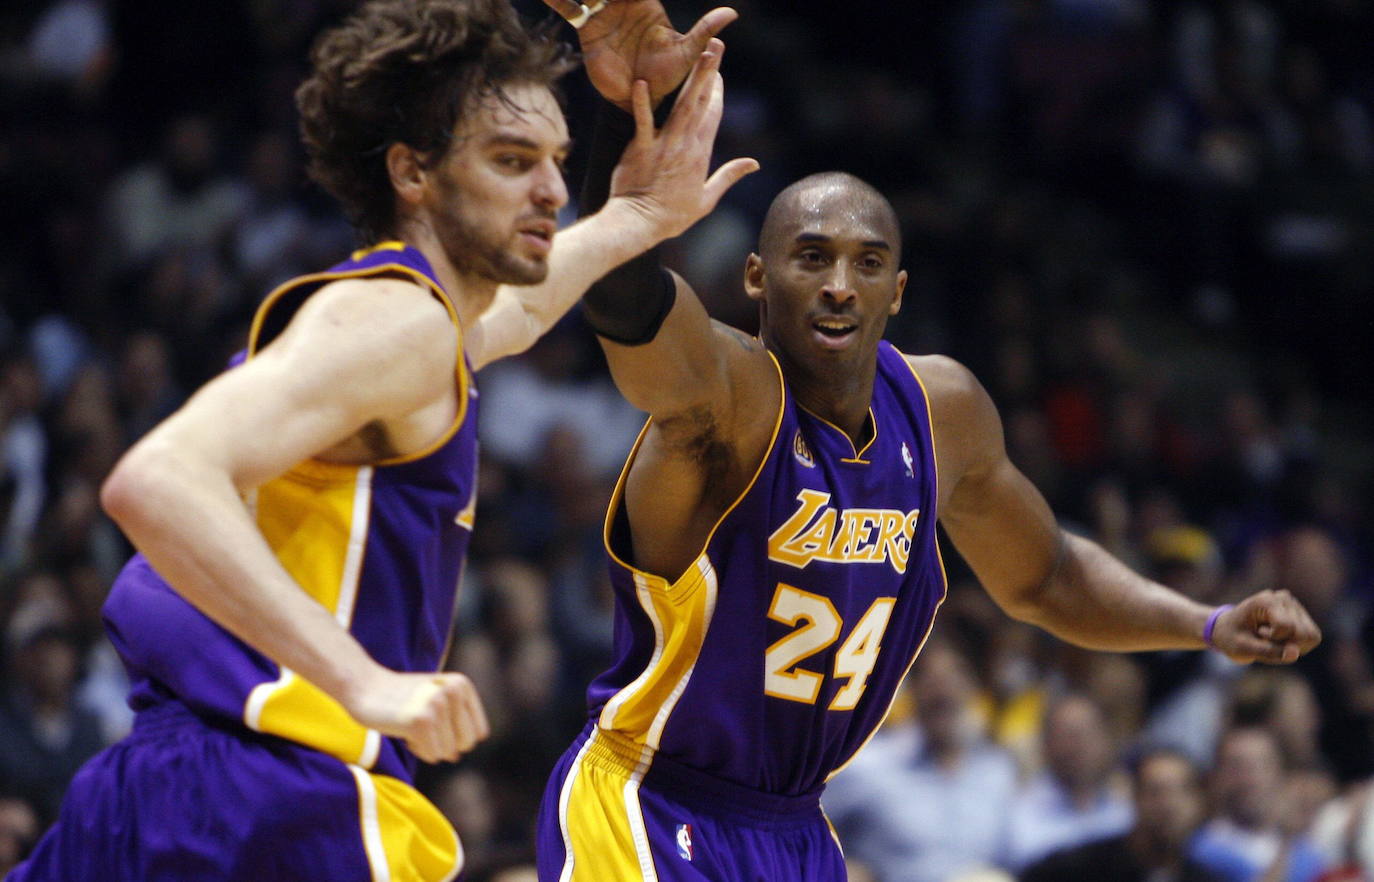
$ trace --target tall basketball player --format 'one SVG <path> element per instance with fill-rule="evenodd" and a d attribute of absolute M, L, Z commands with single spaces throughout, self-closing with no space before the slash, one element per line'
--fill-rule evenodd
<path fill-rule="evenodd" d="M 461 869 L 462 850 L 452 828 L 411 783 L 416 760 L 453 759 L 487 734 L 487 722 L 471 683 L 461 675 L 436 673 L 443 661 L 459 575 L 474 520 L 477 400 L 471 372 L 496 357 L 526 348 L 607 268 L 695 222 L 752 162 L 730 163 L 708 181 L 705 174 L 720 110 L 716 69 L 719 55 L 697 53 L 728 17 L 711 19 L 681 42 L 696 69 L 667 128 L 645 133 L 624 161 L 637 190 L 614 197 L 600 213 L 554 240 L 556 212 L 568 199 L 560 166 L 569 149 L 567 128 L 552 87 L 571 61 L 554 40 L 526 31 L 506 0 L 377 0 L 319 42 L 298 102 L 313 174 L 346 208 L 366 246 L 329 270 L 292 280 L 267 296 L 255 317 L 244 363 L 211 382 L 128 453 L 103 487 L 103 503 L 140 550 L 115 583 L 105 611 L 110 634 L 131 674 L 136 722 L 130 737 L 93 759 L 73 781 L 60 819 L 12 880 L 449 880 Z"/>
<path fill-rule="evenodd" d="M 879 726 L 947 591 L 935 530 L 938 519 L 988 591 L 1007 612 L 1084 647 L 1118 650 L 1215 647 L 1237 661 L 1291 662 L 1320 639 L 1316 626 L 1291 596 L 1265 591 L 1232 608 L 1209 609 L 1131 572 L 1097 545 L 1061 531 L 1039 493 L 1007 458 L 998 413 L 977 380 L 951 358 L 905 355 L 881 339 L 887 319 L 899 310 L 907 281 L 896 214 L 881 193 L 846 173 L 803 178 L 775 198 L 744 270 L 745 292 L 759 304 L 761 332 L 757 339 L 711 321 L 686 281 L 660 267 L 652 253 L 628 263 L 589 290 L 583 301 L 623 395 L 650 415 L 612 498 L 604 532 L 617 600 L 614 664 L 589 687 L 590 723 L 557 765 L 541 807 L 539 873 L 544 881 L 620 880 L 838 882 L 846 877 L 841 853 L 818 802 L 826 780 L 849 761 Z M 657 0 L 614 0 L 579 32 L 589 74 L 624 132 L 676 83 L 631 84 L 673 30 Z M 588 181 L 588 192 L 605 191 L 615 121 L 602 131 L 601 179 Z M 575 4 L 546 0 L 567 16 Z"/>

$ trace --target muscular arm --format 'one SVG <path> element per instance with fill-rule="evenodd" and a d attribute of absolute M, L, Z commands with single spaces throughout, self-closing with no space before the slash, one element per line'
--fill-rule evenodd
<path fill-rule="evenodd" d="M 1203 628 L 1212 610 L 1162 585 L 1139 576 L 1092 541 L 1062 531 L 1040 493 L 1006 456 L 1000 420 L 988 395 L 968 371 L 949 359 L 931 357 L 914 360 L 930 392 L 942 481 L 950 486 L 942 492 L 940 518 L 950 537 L 991 596 L 1013 617 L 1038 625 L 1065 640 L 1087 648 L 1118 651 L 1203 648 Z M 1219 622 L 1214 641 L 1235 660 L 1291 661 L 1320 639 L 1309 618 L 1291 599 L 1267 593 L 1251 598 Z"/>
<path fill-rule="evenodd" d="M 545 282 L 531 286 L 500 286 L 492 303 L 470 330 L 465 331 L 464 347 L 475 371 L 495 360 L 525 351 L 571 309 L 593 283 L 619 265 L 657 244 L 668 233 L 623 199 L 612 199 L 598 212 L 557 233 L 549 260 L 549 272 Z"/>
<path fill-rule="evenodd" d="M 427 676 L 395 674 L 379 666 L 340 624 L 292 580 L 264 541 L 241 496 L 298 463 L 350 438 L 366 425 L 405 417 L 452 396 L 456 351 L 453 328 L 443 308 L 419 287 L 396 280 L 339 281 L 309 299 L 279 339 L 254 358 L 211 382 L 125 454 L 102 488 L 103 506 L 170 585 L 206 615 L 280 665 L 292 669 L 336 699 L 361 722 L 406 738 L 421 757 L 430 760 L 470 748 L 472 739 L 456 735 L 442 708 L 434 716 L 435 733 L 417 733 L 393 702 L 425 704 Z M 465 721 L 484 733 L 485 721 Z"/>

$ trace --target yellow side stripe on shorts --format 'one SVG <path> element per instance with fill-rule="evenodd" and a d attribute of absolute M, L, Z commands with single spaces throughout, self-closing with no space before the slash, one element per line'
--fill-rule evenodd
<path fill-rule="evenodd" d="M 564 787 L 560 815 L 566 852 L 565 863 L 559 882 L 636 882 L 657 882 L 638 799 L 639 786 L 651 760 L 653 750 L 639 746 L 639 761 L 629 768 L 623 747 L 629 747 L 627 741 L 613 744 L 607 733 L 595 729 L 569 771 Z"/>
<path fill-rule="evenodd" d="M 358 786 L 361 834 L 372 872 L 373 882 L 451 882 L 462 868 L 464 859 L 460 841 L 452 827 L 435 806 L 412 786 L 394 777 L 373 774 L 356 765 L 348 765 Z"/>

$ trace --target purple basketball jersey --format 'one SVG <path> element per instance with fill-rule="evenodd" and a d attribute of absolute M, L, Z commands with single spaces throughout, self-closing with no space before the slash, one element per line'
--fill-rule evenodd
<path fill-rule="evenodd" d="M 622 558 L 629 543 L 623 507 L 624 474 L 610 506 L 605 533 L 616 593 L 615 662 L 589 689 L 589 704 L 599 725 L 639 745 L 646 769 L 656 756 L 760 792 L 793 795 L 814 793 L 859 750 L 880 724 L 928 632 L 947 588 L 936 540 L 936 473 L 928 405 L 922 384 L 904 356 L 884 341 L 881 345 L 871 409 L 872 440 L 858 451 L 841 430 L 799 407 L 785 383 L 772 444 L 751 485 L 717 524 L 696 562 L 674 583 L 636 569 Z"/>
<path fill-rule="evenodd" d="M 434 671 L 443 663 L 459 579 L 473 523 L 477 454 L 475 389 L 461 347 L 455 381 L 460 397 L 459 412 L 449 430 L 426 450 L 365 466 L 333 464 L 310 459 L 257 489 L 245 502 L 282 565 L 308 593 L 335 616 L 382 666 L 401 671 Z M 105 606 L 105 623 L 133 681 L 130 703 L 137 711 L 172 696 L 198 714 L 283 737 L 367 769 L 410 781 L 414 758 L 402 743 L 356 724 L 337 702 L 290 670 L 282 669 L 211 621 L 171 589 L 141 555 L 135 555 L 117 579 Z M 421 253 L 396 241 L 362 251 L 327 271 L 294 279 L 268 295 L 254 320 L 247 359 L 281 332 L 305 299 L 332 280 L 399 275 L 427 287 L 448 310 L 455 327 L 455 346 L 462 347 L 456 311 Z"/>

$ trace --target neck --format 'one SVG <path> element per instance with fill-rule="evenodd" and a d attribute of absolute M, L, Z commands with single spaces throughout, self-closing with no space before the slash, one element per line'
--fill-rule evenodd
<path fill-rule="evenodd" d="M 491 304 L 499 286 L 497 282 L 462 273 L 454 264 L 429 225 L 416 221 L 401 224 L 399 234 L 402 241 L 420 251 L 434 270 L 437 280 L 452 300 L 462 328 L 470 329 Z"/>
<path fill-rule="evenodd" d="M 876 374 L 876 353 L 866 359 L 859 370 L 849 369 L 847 365 L 836 365 L 833 370 L 819 374 L 789 358 L 785 350 L 770 343 L 769 347 L 779 359 L 785 377 L 798 404 L 813 414 L 833 424 L 847 435 L 856 448 L 861 447 L 872 430 L 867 424 Z"/>
<path fill-rule="evenodd" d="M 1129 834 L 1128 847 L 1139 863 L 1147 869 L 1179 869 L 1184 859 L 1184 844 L 1165 841 L 1149 835 L 1138 827 Z"/>

